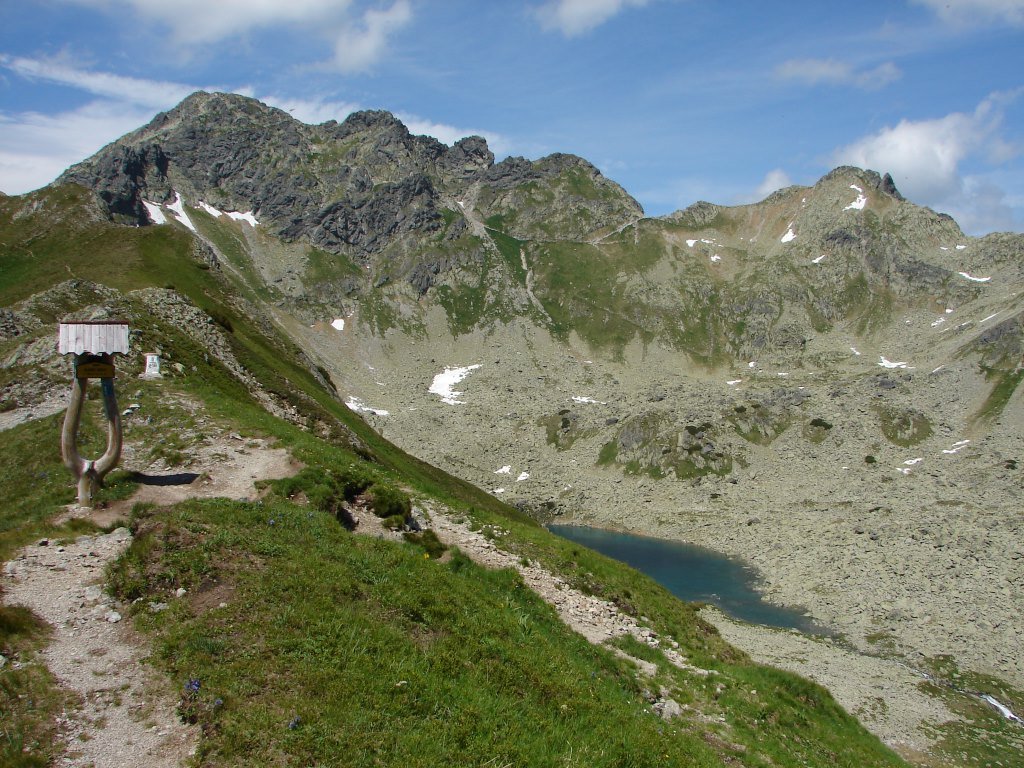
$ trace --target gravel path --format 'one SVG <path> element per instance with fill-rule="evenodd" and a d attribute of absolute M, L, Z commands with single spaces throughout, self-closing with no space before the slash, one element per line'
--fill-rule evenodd
<path fill-rule="evenodd" d="M 52 640 L 42 653 L 42 660 L 63 686 L 77 694 L 83 703 L 80 710 L 64 713 L 59 724 L 68 750 L 57 766 L 82 768 L 171 767 L 180 766 L 194 751 L 199 735 L 194 727 L 182 724 L 176 714 L 177 699 L 167 693 L 168 681 L 145 663 L 147 640 L 138 636 L 124 619 L 128 611 L 102 590 L 104 567 L 124 551 L 132 540 L 127 528 L 119 528 L 109 534 L 82 537 L 63 547 L 47 540 L 24 548 L 4 566 L 1 594 L 6 603 L 27 606 L 54 629 Z M 101 526 L 126 517 L 132 505 L 140 501 L 168 505 L 193 497 L 254 498 L 253 480 L 287 477 L 297 469 L 286 450 L 267 447 L 265 441 L 229 435 L 197 451 L 197 466 L 210 468 L 203 475 L 182 473 L 151 475 L 132 498 L 105 509 L 70 508 L 59 518 L 88 517 Z"/>
<path fill-rule="evenodd" d="M 63 686 L 81 696 L 82 709 L 62 715 L 60 728 L 68 746 L 65 757 L 56 765 L 97 768 L 135 766 L 158 768 L 179 766 L 193 751 L 197 735 L 194 728 L 181 723 L 175 713 L 175 703 L 166 695 L 166 683 L 143 661 L 143 642 L 121 618 L 127 611 L 105 594 L 100 586 L 105 565 L 119 555 L 132 540 L 129 530 L 120 528 L 109 534 L 83 537 L 64 547 L 45 540 L 22 550 L 15 559 L 5 564 L 3 589 L 7 603 L 26 605 L 54 628 L 53 640 L 42 653 L 43 661 Z"/>

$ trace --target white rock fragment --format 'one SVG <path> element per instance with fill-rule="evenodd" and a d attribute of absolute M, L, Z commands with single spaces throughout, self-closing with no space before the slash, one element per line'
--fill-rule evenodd
<path fill-rule="evenodd" d="M 454 386 L 463 380 L 474 370 L 480 368 L 481 363 L 463 367 L 446 367 L 443 372 L 435 376 L 428 391 L 441 397 L 442 401 L 450 405 L 465 404 L 459 399 L 464 393 L 452 390 Z"/>

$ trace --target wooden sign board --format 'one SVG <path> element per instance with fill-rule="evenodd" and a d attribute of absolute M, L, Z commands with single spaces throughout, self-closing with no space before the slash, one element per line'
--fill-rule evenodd
<path fill-rule="evenodd" d="M 75 355 L 74 365 L 75 377 L 79 379 L 100 378 L 98 379 L 115 378 L 115 370 L 112 356 L 108 354 L 98 355 L 88 355 Z"/>
<path fill-rule="evenodd" d="M 108 354 L 129 354 L 129 327 L 126 321 L 80 321 L 78 322 L 61 322 L 59 328 L 59 353 L 81 355 L 89 353 L 95 355 Z"/>

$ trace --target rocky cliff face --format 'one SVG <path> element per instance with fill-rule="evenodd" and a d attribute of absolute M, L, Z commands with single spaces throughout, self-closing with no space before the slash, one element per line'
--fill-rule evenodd
<path fill-rule="evenodd" d="M 431 233 L 438 228 L 445 197 L 464 197 L 475 184 L 487 191 L 486 215 L 508 215 L 514 208 L 522 236 L 557 212 L 575 235 L 583 235 L 573 211 L 588 211 L 597 227 L 606 217 L 640 215 L 639 205 L 582 159 L 559 154 L 535 163 L 514 157 L 496 165 L 484 138 L 467 137 L 450 148 L 429 137 L 412 135 L 398 119 L 384 111 L 357 112 L 340 123 L 332 121 L 316 126 L 304 125 L 283 112 L 242 96 L 199 92 L 60 176 L 59 183 L 73 182 L 94 189 L 111 217 L 128 223 L 149 224 L 142 201 L 171 202 L 177 193 L 192 205 L 201 201 L 225 210 L 254 211 L 262 223 L 284 239 L 306 239 L 336 254 L 350 247 L 361 253 L 379 252 L 398 235 L 410 232 Z M 519 210 L 521 198 L 510 193 L 527 185 L 552 188 L 528 210 Z"/>

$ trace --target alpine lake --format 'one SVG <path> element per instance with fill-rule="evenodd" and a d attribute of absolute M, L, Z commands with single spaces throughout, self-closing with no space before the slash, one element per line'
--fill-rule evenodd
<path fill-rule="evenodd" d="M 740 621 L 821 636 L 831 634 L 828 630 L 816 624 L 800 610 L 767 602 L 757 588 L 758 579 L 752 568 L 741 561 L 699 546 L 634 534 L 576 525 L 548 525 L 549 530 L 559 536 L 627 564 L 652 578 L 681 600 L 713 605 L 727 615 Z"/>

